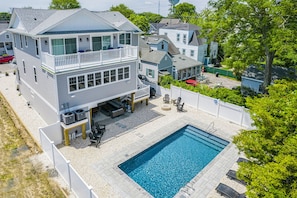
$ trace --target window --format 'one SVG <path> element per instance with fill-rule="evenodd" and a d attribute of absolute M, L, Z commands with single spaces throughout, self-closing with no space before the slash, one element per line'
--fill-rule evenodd
<path fill-rule="evenodd" d="M 166 36 L 169 34 L 166 32 L 163 34 Z"/>
<path fill-rule="evenodd" d="M 88 87 L 93 87 L 94 85 L 94 74 L 88 74 L 87 77 L 88 83 Z"/>
<path fill-rule="evenodd" d="M 97 86 L 102 84 L 101 79 L 101 73 L 99 72 L 97 73 L 95 73 L 95 80 L 96 86 Z"/>
<path fill-rule="evenodd" d="M 194 50 L 191 50 L 190 52 L 190 56 L 193 57 L 194 55 Z"/>
<path fill-rule="evenodd" d="M 39 56 L 39 51 L 38 40 L 35 40 L 35 43 L 36 55 Z"/>
<path fill-rule="evenodd" d="M 85 76 L 78 76 L 78 88 L 80 89 L 84 89 L 85 87 Z"/>
<path fill-rule="evenodd" d="M 23 68 L 24 73 L 26 73 L 26 67 L 25 62 L 26 61 L 22 60 Z"/>
<path fill-rule="evenodd" d="M 37 82 L 37 78 L 36 67 L 33 67 L 34 75 L 35 82 Z"/>
<path fill-rule="evenodd" d="M 69 80 L 69 90 L 70 92 L 78 90 L 77 89 L 77 84 L 76 77 L 70 77 Z"/>
<path fill-rule="evenodd" d="M 54 55 L 58 55 L 69 54 L 76 53 L 77 51 L 76 42 L 76 38 L 71 38 L 67 39 L 52 39 L 52 54 Z"/>
<path fill-rule="evenodd" d="M 6 34 L 6 39 L 9 39 L 10 38 L 9 34 Z"/>
<path fill-rule="evenodd" d="M 131 34 L 130 33 L 126 33 L 124 34 L 120 34 L 120 39 L 119 40 L 120 44 L 126 44 L 130 45 L 131 43 Z"/>
<path fill-rule="evenodd" d="M 129 76 L 130 71 L 129 73 L 129 67 L 125 67 L 124 70 L 124 78 L 127 79 L 131 77 L 129 77 L 130 75 Z"/>
<path fill-rule="evenodd" d="M 180 34 L 178 32 L 177 37 L 177 41 L 180 41 Z"/>
<path fill-rule="evenodd" d="M 185 55 L 186 51 L 185 49 L 182 49 L 182 54 Z"/>
<path fill-rule="evenodd" d="M 19 35 L 20 43 L 20 47 L 23 48 L 23 44 L 22 35 Z"/>
<path fill-rule="evenodd" d="M 152 78 L 154 78 L 154 70 L 148 69 L 146 69 L 146 75 Z"/>
<path fill-rule="evenodd" d="M 25 46 L 28 47 L 28 41 L 27 36 L 24 37 L 25 41 Z"/>
<path fill-rule="evenodd" d="M 116 70 L 114 69 L 110 71 L 111 81 L 112 82 L 116 81 Z"/>
<path fill-rule="evenodd" d="M 124 69 L 123 68 L 119 68 L 118 71 L 118 80 L 123 80 L 124 78 L 123 71 Z"/>
<path fill-rule="evenodd" d="M 93 51 L 105 50 L 109 49 L 111 46 L 111 37 L 109 36 L 103 36 L 101 37 L 92 37 L 92 43 Z"/>
<path fill-rule="evenodd" d="M 164 49 L 164 42 L 162 42 L 161 47 L 161 49 Z"/>
<path fill-rule="evenodd" d="M 104 71 L 103 76 L 104 74 L 104 84 L 109 83 L 110 71 Z"/>
<path fill-rule="evenodd" d="M 7 51 L 8 50 L 12 50 L 13 49 L 12 42 L 6 42 L 5 44 L 6 46 Z"/>
<path fill-rule="evenodd" d="M 140 64 L 139 62 L 139 71 L 142 71 L 143 68 L 141 67 L 143 67 L 141 62 Z"/>
<path fill-rule="evenodd" d="M 183 43 L 186 44 L 186 36 L 187 38 L 186 34 L 183 34 Z"/>

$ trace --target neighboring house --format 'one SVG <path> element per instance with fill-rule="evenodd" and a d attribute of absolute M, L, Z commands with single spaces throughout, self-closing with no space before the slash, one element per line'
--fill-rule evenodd
<path fill-rule="evenodd" d="M 13 55 L 14 55 L 13 50 L 13 43 L 12 34 L 9 32 L 7 30 L 9 23 L 9 21 L 0 21 L 0 56 L 4 54 Z"/>
<path fill-rule="evenodd" d="M 205 61 L 209 59 L 207 53 L 208 43 L 207 45 L 206 39 L 200 38 L 200 29 L 198 26 L 186 23 L 177 23 L 179 24 L 174 24 L 161 27 L 159 30 L 159 35 L 167 35 L 169 39 L 173 42 L 175 46 L 179 49 L 180 53 L 184 55 L 200 62 L 205 63 Z M 211 56 L 211 59 L 215 59 L 217 58 L 218 48 L 218 44 L 215 42 L 211 42 L 209 56 Z M 207 63 L 209 63 L 208 60 Z"/>
<path fill-rule="evenodd" d="M 262 84 L 263 86 L 264 78 L 264 66 L 260 67 L 252 65 L 247 68 L 243 73 L 241 77 L 241 86 L 249 88 L 257 93 L 263 93 Z M 283 78 L 293 79 L 297 80 L 297 76 L 296 71 L 294 68 L 288 68 L 276 66 L 273 66 L 272 71 L 272 80 L 271 84 L 273 84 L 273 81 L 279 79 L 285 79 Z"/>
<path fill-rule="evenodd" d="M 56 10 L 30 9 L 13 9 L 9 30 L 12 34 L 14 39 L 14 50 L 17 61 L 17 81 L 19 90 L 30 106 L 34 108 L 48 124 L 60 122 L 64 132 L 64 137 L 68 137 L 66 133 L 76 132 L 85 135 L 85 130 L 90 130 L 94 120 L 94 115 L 103 108 L 109 110 L 115 116 L 120 114 L 123 109 L 116 111 L 106 105 L 114 99 L 128 98 L 134 111 L 134 102 L 145 100 L 148 102 L 149 94 L 149 86 L 143 85 L 138 78 L 138 46 L 141 30 L 118 12 L 92 12 L 86 9 Z M 73 117 L 71 112 L 75 112 L 75 116 L 79 117 L 80 113 L 88 119 L 81 120 Z"/>
<path fill-rule="evenodd" d="M 172 19 L 164 18 L 158 23 L 150 23 L 149 25 L 149 29 L 148 34 L 157 35 L 159 34 L 159 29 L 163 27 L 164 26 L 177 24 L 181 23 L 180 19 Z"/>
<path fill-rule="evenodd" d="M 148 36 L 142 37 L 143 39 L 140 43 L 141 57 L 141 61 L 139 69 L 140 74 L 145 75 L 147 79 L 157 84 L 160 75 L 168 74 L 173 76 L 172 77 L 177 80 L 186 80 L 192 78 L 198 78 L 201 74 L 201 69 L 202 63 L 198 61 L 192 59 L 184 55 L 180 54 L 178 50 L 171 41 L 166 35 L 152 35 Z"/>

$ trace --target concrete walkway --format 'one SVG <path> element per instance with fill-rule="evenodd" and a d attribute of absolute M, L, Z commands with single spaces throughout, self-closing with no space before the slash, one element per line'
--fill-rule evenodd
<path fill-rule="evenodd" d="M 229 169 L 237 169 L 238 151 L 232 143 L 232 137 L 238 133 L 241 127 L 203 112 L 199 111 L 185 105 L 186 112 L 177 112 L 175 106 L 171 105 L 172 109 L 168 111 L 161 110 L 163 102 L 161 97 L 150 100 L 149 105 L 137 103 L 134 113 L 129 113 L 121 119 L 120 117 L 108 124 L 106 134 L 116 133 L 116 136 L 110 136 L 103 141 L 99 148 L 93 146 L 89 146 L 89 140 L 83 140 L 80 138 L 73 139 L 70 146 L 66 146 L 60 145 L 60 150 L 71 163 L 72 165 L 81 176 L 94 190 L 99 197 L 151 197 L 148 193 L 134 182 L 118 168 L 118 165 L 172 133 L 186 124 L 191 124 L 206 131 L 209 124 L 213 121 L 215 129 L 214 134 L 231 142 L 215 159 L 184 187 L 179 192 L 175 197 L 222 197 L 215 191 L 215 187 L 221 182 L 231 186 L 236 190 L 241 193 L 245 191 L 245 187 L 238 183 L 227 178 L 226 174 Z M 16 91 L 15 76 L 11 73 L 10 76 L 0 76 L 0 90 L 37 143 L 40 141 L 38 129 L 47 125 L 34 109 L 27 106 L 26 102 L 20 94 Z M 116 130 L 122 130 L 118 134 Z"/>

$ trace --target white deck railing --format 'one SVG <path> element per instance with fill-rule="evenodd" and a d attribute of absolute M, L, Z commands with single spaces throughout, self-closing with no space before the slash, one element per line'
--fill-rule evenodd
<path fill-rule="evenodd" d="M 126 47 L 115 49 L 104 50 L 98 51 L 94 51 L 71 54 L 61 55 L 52 55 L 48 53 L 42 53 L 42 66 L 51 71 L 55 73 L 60 72 L 87 67 L 93 66 L 97 66 L 102 65 L 108 63 L 119 62 L 129 60 L 136 60 L 138 56 L 138 51 L 137 46 L 124 46 Z"/>

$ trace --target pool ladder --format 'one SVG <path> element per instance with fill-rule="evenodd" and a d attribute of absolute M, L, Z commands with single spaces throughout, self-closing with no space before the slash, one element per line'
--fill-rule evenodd
<path fill-rule="evenodd" d="M 206 129 L 206 133 L 207 132 L 213 133 L 217 131 L 217 130 L 214 126 L 214 121 L 212 121 L 208 126 Z"/>

